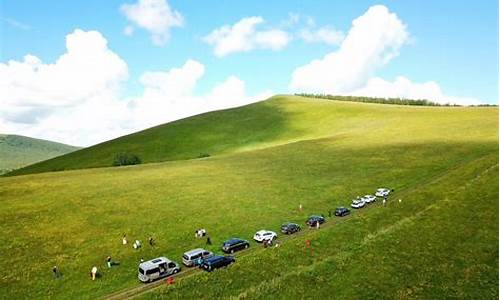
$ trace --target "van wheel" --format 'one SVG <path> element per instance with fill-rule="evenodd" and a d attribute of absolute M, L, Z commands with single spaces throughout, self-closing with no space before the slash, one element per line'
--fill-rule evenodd
<path fill-rule="evenodd" d="M 246 244 L 244 248 L 247 249 L 248 248 L 248 244 Z"/>
<path fill-rule="evenodd" d="M 230 252 L 232 255 L 234 253 L 234 249 L 231 249 Z"/>
<path fill-rule="evenodd" d="M 179 270 L 178 269 L 174 269 L 173 274 L 175 274 L 179 272 Z"/>

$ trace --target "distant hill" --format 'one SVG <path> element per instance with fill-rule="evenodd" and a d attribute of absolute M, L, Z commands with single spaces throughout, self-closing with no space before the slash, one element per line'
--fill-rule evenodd
<path fill-rule="evenodd" d="M 340 138 L 354 135 L 364 135 L 366 139 L 377 138 L 376 131 L 386 135 L 385 128 L 399 128 L 400 124 L 411 122 L 418 124 L 419 130 L 426 130 L 434 120 L 439 119 L 443 126 L 459 126 L 460 120 L 481 119 L 485 113 L 494 114 L 498 112 L 493 108 L 440 107 L 376 104 L 328 100 L 286 95 L 276 95 L 264 101 L 240 107 L 206 113 L 164 124 L 141 131 L 58 157 L 28 166 L 7 174 L 12 175 L 112 166 L 116 156 L 123 153 L 136 156 L 144 163 L 194 159 L 217 156 L 282 145 L 304 140 L 332 137 Z M 430 130 L 434 134 L 442 135 L 440 131 Z M 394 132 L 395 135 L 415 133 Z"/>
<path fill-rule="evenodd" d="M 0 175 L 14 169 L 20 168 L 37 162 L 52 158 L 80 149 L 79 147 L 72 146 L 60 143 L 39 139 L 16 135 L 8 135 L 0 134 Z"/>

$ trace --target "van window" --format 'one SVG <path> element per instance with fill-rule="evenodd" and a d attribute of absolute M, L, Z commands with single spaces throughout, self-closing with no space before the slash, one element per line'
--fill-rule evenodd
<path fill-rule="evenodd" d="M 154 268 L 152 269 L 146 270 L 146 275 L 150 275 L 152 274 L 159 273 L 159 268 Z"/>
<path fill-rule="evenodd" d="M 195 260 L 199 258 L 201 255 L 201 253 L 199 253 L 197 254 L 192 256 L 191 259 L 191 260 Z"/>
<path fill-rule="evenodd" d="M 203 256 L 208 256 L 209 254 L 208 250 L 207 252 L 206 250 L 204 253 L 203 251 Z"/>
<path fill-rule="evenodd" d="M 171 261 L 168 265 L 168 268 L 175 268 L 176 266 L 176 264 L 172 262 Z"/>
<path fill-rule="evenodd" d="M 137 269 L 139 270 L 139 273 L 144 275 L 144 270 L 141 268 Z"/>
<path fill-rule="evenodd" d="M 187 255 L 183 255 L 183 258 L 187 260 L 190 260 L 188 256 Z"/>

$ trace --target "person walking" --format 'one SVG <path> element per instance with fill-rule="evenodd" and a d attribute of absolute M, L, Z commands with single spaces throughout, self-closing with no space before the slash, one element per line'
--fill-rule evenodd
<path fill-rule="evenodd" d="M 210 236 L 207 235 L 206 245 L 212 245 L 211 239 Z"/>
<path fill-rule="evenodd" d="M 152 236 L 150 236 L 149 239 L 149 243 L 152 248 L 154 245 L 154 240 Z"/>
<path fill-rule="evenodd" d="M 320 222 L 318 221 L 316 221 L 316 229 L 319 229 L 320 227 Z"/>
<path fill-rule="evenodd" d="M 109 255 L 107 258 L 107 264 L 108 268 L 111 268 L 112 264 L 111 258 Z"/>
<path fill-rule="evenodd" d="M 386 206 L 386 203 L 387 199 L 388 198 L 384 197 L 383 202 L 383 206 Z"/>
<path fill-rule="evenodd" d="M 303 209 L 303 207 L 301 203 L 299 203 L 299 211 L 302 211 Z"/>
<path fill-rule="evenodd" d="M 125 245 L 127 244 L 127 239 L 125 234 L 124 233 L 122 240 L 122 244 Z"/>
<path fill-rule="evenodd" d="M 91 276 L 92 280 L 95 280 L 97 275 L 98 270 L 96 266 L 93 266 L 91 270 Z"/>

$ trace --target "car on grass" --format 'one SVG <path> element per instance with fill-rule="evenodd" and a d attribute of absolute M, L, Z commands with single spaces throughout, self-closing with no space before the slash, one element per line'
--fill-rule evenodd
<path fill-rule="evenodd" d="M 297 232 L 301 230 L 301 228 L 298 224 L 294 223 L 292 223 L 288 222 L 281 225 L 281 232 L 285 234 L 292 234 Z"/>
<path fill-rule="evenodd" d="M 179 264 L 164 257 L 160 257 L 140 263 L 138 269 L 138 277 L 141 282 L 151 282 L 155 280 L 169 276 L 180 272 L 181 268 Z"/>
<path fill-rule="evenodd" d="M 213 254 L 213 253 L 207 250 L 201 248 L 197 248 L 186 252 L 183 254 L 182 259 L 183 264 L 189 267 L 198 265 L 204 260 L 214 255 Z"/>
<path fill-rule="evenodd" d="M 344 207 L 337 207 L 335 210 L 334 215 L 337 216 L 342 217 L 350 214 L 350 210 L 348 208 Z"/>
<path fill-rule="evenodd" d="M 371 203 L 376 201 L 376 196 L 372 195 L 366 195 L 361 198 L 365 203 Z"/>
<path fill-rule="evenodd" d="M 392 191 L 386 188 L 378 188 L 375 194 L 376 197 L 387 197 L 391 192 Z"/>
<path fill-rule="evenodd" d="M 231 256 L 227 256 L 215 255 L 205 260 L 200 267 L 201 268 L 206 271 L 210 272 L 216 269 L 227 266 L 235 262 L 235 258 Z"/>
<path fill-rule="evenodd" d="M 271 231 L 267 230 L 261 230 L 256 232 L 253 238 L 255 241 L 260 242 L 271 240 L 273 240 L 277 238 L 277 236 L 276 232 Z"/>
<path fill-rule="evenodd" d="M 323 216 L 319 215 L 312 215 L 307 219 L 306 224 L 309 226 L 316 226 L 316 223 L 323 224 L 325 222 L 325 218 Z"/>
<path fill-rule="evenodd" d="M 233 253 L 240 250 L 247 249 L 250 245 L 248 241 L 241 239 L 237 238 L 233 238 L 224 242 L 222 246 L 222 251 L 226 253 Z"/>
<path fill-rule="evenodd" d="M 353 200 L 351 204 L 351 207 L 355 209 L 359 209 L 365 206 L 365 202 L 360 198 L 359 199 Z"/>

